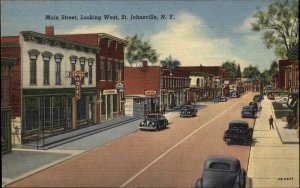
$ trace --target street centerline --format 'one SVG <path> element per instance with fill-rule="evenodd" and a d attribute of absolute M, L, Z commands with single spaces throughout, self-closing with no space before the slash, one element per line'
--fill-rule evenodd
<path fill-rule="evenodd" d="M 184 138 L 169 149 L 153 161 L 137 173 L 124 183 L 119 187 L 124 187 L 128 184 L 138 176 L 148 169 L 149 168 L 159 160 L 169 153 L 170 152 L 180 144 L 186 140 L 201 129 L 208 125 L 210 123 L 218 118 L 235 106 L 235 105 L 239 103 L 240 102 L 236 102 L 226 110 L 221 113 L 212 119 L 207 122 L 202 126 L 197 129 L 188 135 Z"/>

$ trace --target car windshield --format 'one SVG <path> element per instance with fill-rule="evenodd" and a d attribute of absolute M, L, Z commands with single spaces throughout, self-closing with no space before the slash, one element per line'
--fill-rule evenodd
<path fill-rule="evenodd" d="M 243 107 L 243 110 L 252 110 L 252 108 L 250 107 Z"/>
<path fill-rule="evenodd" d="M 154 119 L 158 119 L 159 118 L 158 115 L 147 115 L 147 119 L 154 120 Z"/>

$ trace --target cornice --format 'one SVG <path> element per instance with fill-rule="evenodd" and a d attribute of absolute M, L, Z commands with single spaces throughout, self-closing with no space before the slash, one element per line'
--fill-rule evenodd
<path fill-rule="evenodd" d="M 125 45 L 129 44 L 128 43 L 128 41 L 114 36 L 104 33 L 99 33 L 98 36 L 101 40 L 101 38 L 106 38 L 116 41 Z"/>
<path fill-rule="evenodd" d="M 24 39 L 24 41 L 31 41 L 39 44 L 43 44 L 53 46 L 55 46 L 67 49 L 72 49 L 78 51 L 82 51 L 87 53 L 91 53 L 95 54 L 99 52 L 101 48 L 84 44 L 78 43 L 71 41 L 59 38 L 52 36 L 42 34 L 31 31 L 24 31 L 20 33 L 23 35 Z"/>

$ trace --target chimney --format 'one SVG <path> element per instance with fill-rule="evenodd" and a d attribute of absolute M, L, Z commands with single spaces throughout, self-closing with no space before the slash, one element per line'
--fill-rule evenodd
<path fill-rule="evenodd" d="M 45 29 L 45 34 L 47 35 L 54 36 L 54 26 L 46 26 Z"/>
<path fill-rule="evenodd" d="M 143 59 L 142 62 L 142 67 L 147 67 L 148 65 L 148 63 L 147 59 Z"/>

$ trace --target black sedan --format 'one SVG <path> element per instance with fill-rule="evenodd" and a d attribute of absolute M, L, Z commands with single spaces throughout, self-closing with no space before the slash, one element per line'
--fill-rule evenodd
<path fill-rule="evenodd" d="M 251 105 L 252 109 L 253 107 L 256 113 L 259 109 L 258 107 L 258 103 L 256 102 L 250 102 L 249 105 L 250 107 Z"/>
<path fill-rule="evenodd" d="M 246 186 L 246 172 L 245 170 L 241 168 L 240 161 L 237 159 L 232 157 L 218 156 L 209 156 L 205 162 L 204 167 L 204 169 L 202 177 L 197 180 L 195 187 L 198 188 L 209 188 L 213 187 L 220 188 L 245 188 Z"/>
<path fill-rule="evenodd" d="M 230 121 L 228 128 L 224 133 L 223 140 L 228 144 L 233 141 L 239 141 L 243 142 L 246 145 L 250 142 L 252 141 L 253 131 L 253 129 L 249 127 L 248 123 L 244 121 L 238 120 L 234 120 Z"/>
<path fill-rule="evenodd" d="M 241 113 L 241 117 L 244 118 L 256 118 L 256 113 L 254 108 L 250 106 L 244 106 Z"/>
<path fill-rule="evenodd" d="M 183 105 L 180 111 L 180 117 L 195 117 L 197 114 L 197 109 L 192 105 Z"/>
<path fill-rule="evenodd" d="M 139 129 L 142 130 L 155 130 L 157 131 L 161 129 L 166 128 L 168 124 L 168 120 L 161 114 L 157 113 L 150 113 L 152 114 L 147 114 L 145 118 L 139 125 Z"/>

